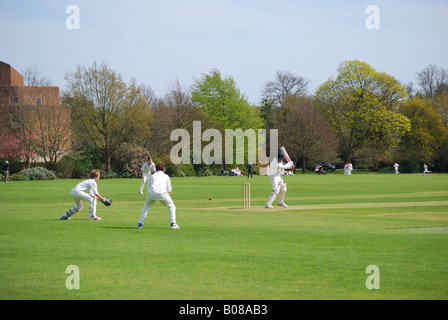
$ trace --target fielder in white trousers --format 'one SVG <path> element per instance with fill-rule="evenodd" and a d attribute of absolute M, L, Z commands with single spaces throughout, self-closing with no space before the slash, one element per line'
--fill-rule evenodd
<path fill-rule="evenodd" d="M 138 222 L 137 228 L 142 228 L 148 212 L 152 206 L 156 201 L 160 201 L 164 206 L 168 208 L 170 221 L 170 225 L 171 229 L 180 229 L 176 222 L 176 208 L 170 194 L 172 190 L 171 184 L 169 176 L 165 174 L 165 168 L 164 164 L 160 163 L 156 167 L 156 173 L 152 174 L 149 179 L 149 183 L 148 194 L 145 202 L 142 209 L 140 218 Z"/>
<path fill-rule="evenodd" d="M 100 178 L 100 172 L 97 168 L 90 173 L 90 179 L 84 181 L 78 184 L 72 189 L 70 193 L 73 198 L 75 205 L 70 209 L 62 216 L 59 218 L 62 220 L 69 220 L 71 216 L 80 211 L 84 208 L 83 201 L 88 202 L 89 204 L 89 220 L 101 220 L 101 218 L 96 216 L 96 211 L 97 199 L 103 202 L 104 198 L 99 194 L 98 190 L 97 183 Z"/>
<path fill-rule="evenodd" d="M 156 172 L 155 164 L 152 161 L 152 157 L 150 156 L 142 167 L 141 169 L 142 173 L 142 182 L 139 190 L 139 194 L 143 194 L 143 189 L 145 184 L 149 179 L 152 173 Z"/>
<path fill-rule="evenodd" d="M 394 165 L 394 167 L 393 165 L 395 172 L 396 177 L 398 174 L 399 176 L 399 165 L 396 161 Z"/>
<path fill-rule="evenodd" d="M 284 201 L 287 189 L 286 182 L 285 184 L 282 178 L 281 173 L 281 169 L 291 169 L 293 166 L 293 162 L 291 161 L 286 164 L 286 165 L 282 163 L 283 155 L 280 151 L 277 157 L 270 162 L 268 174 L 269 178 L 271 179 L 272 189 L 271 193 L 265 206 L 265 208 L 273 208 L 272 204 L 278 195 L 278 206 L 287 207 Z"/>

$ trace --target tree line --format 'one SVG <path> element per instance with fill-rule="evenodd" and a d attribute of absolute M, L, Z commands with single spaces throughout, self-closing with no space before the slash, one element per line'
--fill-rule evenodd
<path fill-rule="evenodd" d="M 345 163 L 349 161 L 360 167 L 379 169 L 398 161 L 403 172 L 419 171 L 423 163 L 430 164 L 434 171 L 446 171 L 448 163 L 448 71 L 433 64 L 416 73 L 417 89 L 413 83 L 403 84 L 392 76 L 377 71 L 365 62 L 353 60 L 340 63 L 335 76 L 331 77 L 310 95 L 308 88 L 310 80 L 287 71 L 277 71 L 274 78 L 263 86 L 259 105 L 251 105 L 231 76 L 225 77 L 216 68 L 195 78 L 191 86 L 186 88 L 175 81 L 163 97 L 157 97 L 149 85 L 139 84 L 133 79 L 128 82 L 124 81 L 119 73 L 105 64 L 94 63 L 87 67 L 78 65 L 76 70 L 65 75 L 66 89 L 61 96 L 61 104 L 71 106 L 71 150 L 52 150 L 52 161 L 45 164 L 48 168 L 58 171 L 63 177 L 78 177 L 90 170 L 92 166 L 103 168 L 108 176 L 139 177 L 139 170 L 149 153 L 158 161 L 166 162 L 171 175 L 204 175 L 217 173 L 223 165 L 187 164 L 174 165 L 170 163 L 170 152 L 175 143 L 169 139 L 174 129 L 184 129 L 192 134 L 193 121 L 201 121 L 201 131 L 211 128 L 223 131 L 227 129 L 278 129 L 279 145 L 284 145 L 297 166 L 303 170 L 317 162 Z M 22 146 L 22 152 L 37 152 L 42 158 L 48 158 L 48 150 Z M 0 158 L 13 157 L 2 148 Z M 25 145 L 26 139 L 14 142 Z"/>

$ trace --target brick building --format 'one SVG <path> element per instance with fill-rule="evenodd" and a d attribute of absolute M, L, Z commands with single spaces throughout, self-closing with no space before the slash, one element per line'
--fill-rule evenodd
<path fill-rule="evenodd" d="M 24 77 L 8 64 L 0 61 L 0 136 L 5 136 L 13 134 L 22 139 L 27 141 L 29 151 L 36 152 L 39 154 L 39 161 L 43 160 L 47 163 L 48 158 L 52 166 L 53 166 L 60 156 L 70 148 L 70 106 L 60 106 L 59 86 L 24 86 Z"/>
<path fill-rule="evenodd" d="M 60 106 L 59 95 L 59 87 L 53 86 L 25 86 L 23 76 L 19 74 L 16 70 L 6 63 L 0 61 L 0 87 L 2 87 L 0 94 L 0 104 L 7 104 L 9 103 L 14 104 L 36 105 L 53 106 Z"/>

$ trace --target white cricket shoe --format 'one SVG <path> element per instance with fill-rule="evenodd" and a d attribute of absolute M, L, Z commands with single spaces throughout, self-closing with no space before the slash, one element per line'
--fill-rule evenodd
<path fill-rule="evenodd" d="M 89 220 L 97 220 L 98 221 L 102 219 L 99 217 L 95 217 L 93 218 L 89 218 Z"/>
<path fill-rule="evenodd" d="M 287 207 L 289 206 L 284 203 L 282 203 L 280 204 L 279 202 L 278 206 L 283 207 Z"/>
<path fill-rule="evenodd" d="M 273 206 L 271 205 L 265 205 L 265 208 L 269 209 L 273 209 Z"/>
<path fill-rule="evenodd" d="M 180 229 L 180 228 L 176 223 L 172 223 L 170 227 L 172 229 Z"/>

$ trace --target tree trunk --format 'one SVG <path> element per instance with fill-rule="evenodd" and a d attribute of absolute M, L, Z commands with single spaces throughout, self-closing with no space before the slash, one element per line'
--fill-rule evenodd
<path fill-rule="evenodd" d="M 109 173 L 111 170 L 111 157 L 110 155 L 106 155 L 106 173 Z"/>

